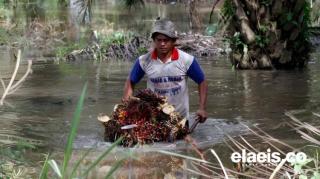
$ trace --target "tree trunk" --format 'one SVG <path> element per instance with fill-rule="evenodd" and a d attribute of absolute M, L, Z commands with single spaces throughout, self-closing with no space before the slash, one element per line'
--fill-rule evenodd
<path fill-rule="evenodd" d="M 198 12 L 197 7 L 198 0 L 189 0 L 189 11 L 191 23 L 190 24 L 192 29 L 196 31 L 199 31 L 201 28 L 201 21 L 200 16 Z"/>
<path fill-rule="evenodd" d="M 224 17 L 229 16 L 234 22 L 231 31 L 237 32 L 229 38 L 232 50 L 231 56 L 231 61 L 236 68 L 241 69 L 262 69 L 303 67 L 307 63 L 309 49 L 308 36 L 308 27 L 310 23 L 310 7 L 309 0 L 270 0 L 266 1 L 248 0 L 226 0 L 225 4 L 229 3 L 229 5 L 224 5 L 222 12 L 225 12 Z"/>

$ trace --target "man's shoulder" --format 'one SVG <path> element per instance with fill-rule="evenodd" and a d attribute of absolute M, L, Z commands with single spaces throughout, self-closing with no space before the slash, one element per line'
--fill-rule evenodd
<path fill-rule="evenodd" d="M 137 58 L 141 61 L 145 61 L 150 60 L 151 54 L 151 52 L 149 52 L 147 53 L 142 55 Z"/>
<path fill-rule="evenodd" d="M 178 49 L 179 55 L 179 61 L 187 67 L 185 68 L 189 68 L 195 58 L 194 56 L 182 50 Z"/>
<path fill-rule="evenodd" d="M 193 61 L 194 57 L 194 56 L 180 49 L 178 49 L 179 54 L 180 58 L 185 59 L 192 59 Z"/>
<path fill-rule="evenodd" d="M 142 69 L 145 69 L 148 64 L 150 64 L 151 60 L 151 52 L 149 52 L 147 53 L 142 55 L 138 57 L 138 60 L 140 65 Z"/>

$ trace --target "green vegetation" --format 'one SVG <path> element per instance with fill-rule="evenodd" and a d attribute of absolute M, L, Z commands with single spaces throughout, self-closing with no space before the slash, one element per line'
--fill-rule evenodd
<path fill-rule="evenodd" d="M 225 0 L 225 1 L 221 10 L 221 15 L 224 21 L 226 21 L 230 19 L 231 17 L 235 15 L 236 8 L 235 7 L 233 3 L 232 4 L 232 0 Z"/>
<path fill-rule="evenodd" d="M 114 32 L 108 35 L 103 36 L 99 35 L 99 40 L 98 44 L 99 48 L 97 50 L 95 47 L 91 47 L 89 42 L 88 44 L 87 39 L 86 41 L 87 37 L 80 37 L 80 42 L 76 43 L 70 43 L 63 46 L 58 47 L 55 52 L 57 57 L 59 58 L 63 58 L 67 55 L 76 50 L 81 50 L 87 48 L 87 47 L 91 49 L 93 53 L 97 56 L 97 60 L 103 58 L 101 57 L 109 47 L 113 45 L 120 46 L 124 45 L 130 42 L 134 36 L 135 35 L 131 32 L 123 32 L 117 31 L 119 32 Z M 147 52 L 147 48 L 141 47 L 137 49 L 138 53 L 142 53 Z"/>
<path fill-rule="evenodd" d="M 10 39 L 8 32 L 3 28 L 0 27 L 0 43 L 1 45 L 8 44 L 8 43 Z"/>
<path fill-rule="evenodd" d="M 225 41 L 227 41 L 230 45 L 231 46 L 236 49 L 242 51 L 246 45 L 241 38 L 240 33 L 239 32 L 235 33 L 233 36 L 229 37 L 227 37 L 226 36 Z"/>
<path fill-rule="evenodd" d="M 310 6 L 310 3 L 308 2 L 307 1 L 304 5 L 303 9 L 304 13 L 304 14 L 303 18 L 304 22 L 302 29 L 302 39 L 307 40 L 309 40 L 311 34 L 310 33 L 309 27 L 312 25 L 311 14 L 311 10 L 312 10 Z"/>
<path fill-rule="evenodd" d="M 138 50 L 138 54 L 144 54 L 148 52 L 148 49 L 145 47 L 139 47 Z"/>
<path fill-rule="evenodd" d="M 0 179 L 15 178 L 22 177 L 22 176 L 26 177 L 31 178 L 34 173 L 33 172 L 28 170 L 28 166 L 33 165 L 33 161 L 30 161 L 32 160 L 28 158 L 28 152 L 37 150 L 35 146 L 26 142 L 22 141 L 18 141 L 16 142 L 15 142 L 11 145 L 6 145 L 2 143 L 0 143 Z"/>
<path fill-rule="evenodd" d="M 299 174 L 299 179 L 308 179 L 308 178 L 312 179 L 316 179 L 320 178 L 320 174 L 318 169 L 317 168 L 317 162 L 320 160 L 316 159 L 311 159 L 309 158 L 302 162 L 294 162 L 290 163 L 293 168 L 294 172 L 298 174 Z M 314 161 L 315 169 L 309 169 L 311 168 L 307 165 Z"/>
<path fill-rule="evenodd" d="M 87 177 L 89 173 L 93 170 L 95 166 L 97 166 L 102 159 L 106 156 L 118 145 L 122 138 L 120 138 L 114 143 L 105 151 L 94 161 L 92 163 L 88 168 L 83 171 L 78 171 L 78 168 L 87 155 L 89 154 L 90 150 L 84 153 L 84 154 L 73 166 L 69 163 L 72 155 L 73 149 L 72 150 L 74 139 L 75 139 L 80 120 L 81 113 L 83 108 L 84 101 L 87 88 L 87 82 L 83 89 L 74 114 L 71 125 L 71 129 L 68 138 L 66 147 L 64 153 L 64 158 L 62 166 L 54 159 L 50 159 L 50 155 L 47 155 L 40 175 L 40 179 L 51 178 L 49 174 L 50 174 L 49 165 L 54 172 L 57 178 L 66 178 L 83 177 Z M 106 177 L 110 177 L 122 164 L 124 160 L 124 158 L 117 161 L 113 166 L 108 173 Z M 79 172 L 79 176 L 75 175 Z"/>
<path fill-rule="evenodd" d="M 112 33 L 109 35 L 101 37 L 100 44 L 101 42 L 101 47 L 105 47 L 106 48 L 113 44 L 117 44 L 118 45 L 122 44 L 122 45 L 126 43 L 133 37 L 133 33 L 131 32 L 121 32 L 120 31 Z"/>
<path fill-rule="evenodd" d="M 115 142 L 86 168 L 84 171 L 83 168 L 80 171 L 79 167 L 86 157 L 90 153 L 91 149 L 86 151 L 75 163 L 69 163 L 73 152 L 73 142 L 76 136 L 77 130 L 79 125 L 81 113 L 82 112 L 85 96 L 87 89 L 87 84 L 85 84 L 75 110 L 71 125 L 71 128 L 64 153 L 64 158 L 61 164 L 54 159 L 52 159 L 50 154 L 45 155 L 45 160 L 40 173 L 38 173 L 40 179 L 53 178 L 73 178 L 77 177 L 83 178 L 87 177 L 90 172 L 119 144 L 122 139 L 121 137 Z M 32 178 L 30 175 L 30 171 L 26 167 L 28 160 L 25 156 L 27 156 L 27 151 L 30 150 L 36 149 L 36 147 L 25 142 L 21 142 L 11 147 L 6 147 L 4 146 L 0 148 L 0 179 L 3 179 L 19 177 L 26 177 L 28 176 Z M 111 177 L 114 172 L 122 165 L 126 157 L 125 156 L 114 163 L 107 174 L 106 178 Z M 33 173 L 33 175 L 37 175 L 37 173 Z"/>
<path fill-rule="evenodd" d="M 268 45 L 270 41 L 268 37 L 260 35 L 257 35 L 256 38 L 256 43 L 259 47 L 263 48 Z"/>
<path fill-rule="evenodd" d="M 57 47 L 55 53 L 57 58 L 63 58 L 68 54 L 75 50 L 77 50 L 82 49 L 86 47 L 86 44 L 84 43 L 68 43 L 67 45 L 63 46 L 61 46 Z"/>
<path fill-rule="evenodd" d="M 227 31 L 231 44 L 232 51 L 230 55 L 232 64 L 239 69 L 267 69 L 304 67 L 308 59 L 310 50 L 309 38 L 310 36 L 309 30 L 311 13 L 310 3 L 306 0 L 296 1 L 279 1 L 261 0 L 253 2 L 250 1 L 226 0 L 221 11 L 223 21 L 229 20 Z M 243 45 L 239 45 L 240 41 L 246 44 L 248 51 L 242 49 Z M 237 33 L 241 33 L 235 38 L 240 38 L 238 39 L 232 40 L 232 36 Z"/>

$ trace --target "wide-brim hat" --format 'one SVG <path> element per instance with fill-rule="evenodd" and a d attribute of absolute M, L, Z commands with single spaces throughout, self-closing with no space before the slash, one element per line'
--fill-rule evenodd
<path fill-rule="evenodd" d="M 157 19 L 154 24 L 153 27 L 151 34 L 152 39 L 156 33 L 164 34 L 165 35 L 171 38 L 176 39 L 178 38 L 176 29 L 175 25 L 172 21 L 165 19 Z"/>

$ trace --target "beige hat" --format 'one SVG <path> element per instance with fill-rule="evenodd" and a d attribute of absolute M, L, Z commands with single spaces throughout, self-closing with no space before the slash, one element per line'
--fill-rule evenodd
<path fill-rule="evenodd" d="M 160 33 L 165 35 L 171 38 L 176 39 L 178 38 L 174 23 L 172 21 L 165 19 L 157 19 L 154 24 L 151 35 L 152 39 L 154 37 L 155 33 Z"/>

